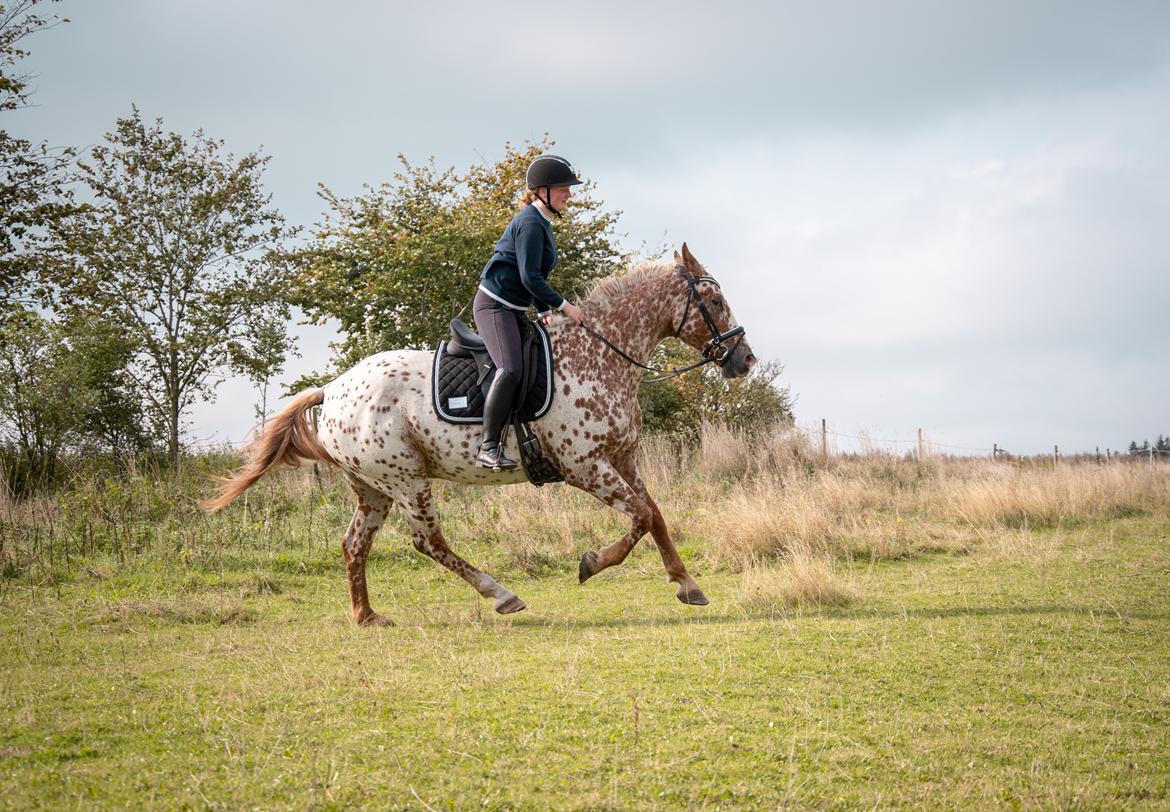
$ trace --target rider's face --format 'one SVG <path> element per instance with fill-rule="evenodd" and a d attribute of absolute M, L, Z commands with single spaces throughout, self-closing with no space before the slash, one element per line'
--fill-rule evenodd
<path fill-rule="evenodd" d="M 567 202 L 572 196 L 572 189 L 568 186 L 562 187 L 551 187 L 549 191 L 549 197 L 552 207 L 559 211 L 563 211 Z"/>

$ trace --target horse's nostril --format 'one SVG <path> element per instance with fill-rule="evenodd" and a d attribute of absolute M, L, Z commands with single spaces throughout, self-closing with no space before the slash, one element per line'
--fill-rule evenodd
<path fill-rule="evenodd" d="M 757 360 L 755 356 L 751 354 L 746 356 L 745 361 L 749 368 L 757 363 Z"/>

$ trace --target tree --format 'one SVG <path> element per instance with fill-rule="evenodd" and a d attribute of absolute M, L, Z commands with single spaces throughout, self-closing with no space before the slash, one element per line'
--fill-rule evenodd
<path fill-rule="evenodd" d="M 643 385 L 638 394 L 645 430 L 658 433 L 685 434 L 693 432 L 704 422 L 718 423 L 751 432 L 779 423 L 787 423 L 793 420 L 792 400 L 787 387 L 779 388 L 774 383 L 784 369 L 779 363 L 765 362 L 755 366 L 748 376 L 725 380 L 714 366 L 701 367 L 680 377 L 654 384 Z M 673 339 L 668 339 L 656 351 L 649 365 L 661 369 L 681 368 L 697 360 L 699 356 L 694 350 Z M 647 377 L 656 377 L 656 372 Z"/>
<path fill-rule="evenodd" d="M 1128 454 L 1135 456 L 1148 456 L 1152 449 L 1155 452 L 1165 452 L 1170 453 L 1170 436 L 1164 436 L 1159 434 L 1151 450 L 1151 445 L 1148 439 L 1144 440 L 1140 444 L 1135 441 L 1131 441 L 1128 448 Z"/>
<path fill-rule="evenodd" d="M 284 323 L 271 320 L 261 319 L 253 326 L 254 342 L 254 352 L 241 355 L 246 376 L 260 388 L 260 402 L 255 406 L 256 416 L 261 422 L 261 428 L 265 425 L 268 414 L 268 390 L 272 378 L 281 373 L 288 354 L 299 355 L 294 342 L 288 334 Z"/>
<path fill-rule="evenodd" d="M 79 370 L 73 362 L 78 357 L 70 351 L 57 327 L 34 311 L 22 308 L 6 312 L 0 328 L 0 385 L 7 394 L 0 401 L 0 424 L 9 447 L 5 462 L 7 485 L 14 494 L 22 495 L 52 483 L 56 476 L 59 457 L 79 423 L 78 415 L 89 410 L 92 394 L 86 387 L 76 385 Z"/>
<path fill-rule="evenodd" d="M 528 164 L 553 144 L 547 142 L 515 148 L 506 143 L 504 157 L 498 163 L 475 165 L 461 176 L 452 168 L 438 170 L 432 161 L 416 167 L 399 155 L 402 166 L 392 181 L 350 199 L 341 198 L 322 185 L 320 194 L 329 207 L 323 222 L 316 227 L 311 244 L 292 257 L 297 267 L 291 300 L 315 320 L 336 319 L 345 338 L 338 348 L 342 368 L 385 348 L 432 348 L 448 331 L 449 321 L 469 308 L 481 271 L 510 218 L 514 215 Z M 586 184 L 570 203 L 565 217 L 554 224 L 559 252 L 554 284 L 566 297 L 581 297 L 591 282 L 622 269 L 628 258 L 616 247 L 614 229 L 619 212 L 604 212 Z"/>
<path fill-rule="evenodd" d="M 98 451 L 112 454 L 115 460 L 150 447 L 150 439 L 142 429 L 140 402 L 124 370 L 133 353 L 119 330 L 94 315 L 59 323 L 50 320 L 30 308 L 10 308 L 0 319 L 0 388 L 8 394 L 0 402 L 0 432 L 3 436 L 6 484 L 13 493 L 21 496 L 54 484 L 58 477 L 60 457 L 68 450 Z"/>
<path fill-rule="evenodd" d="M 13 136 L 5 129 L 0 129 L 0 309 L 11 307 L 24 293 L 35 266 L 35 253 L 27 252 L 27 244 L 53 219 L 68 209 L 68 197 L 62 189 L 62 171 L 73 155 L 72 150 L 52 150 L 43 142 L 35 144 L 29 140 Z M 0 4 L 0 112 L 9 113 L 28 105 L 28 75 L 15 72 L 16 64 L 29 53 L 20 47 L 22 40 L 38 30 L 51 28 L 66 19 L 36 15 L 33 10 L 42 0 L 19 0 L 11 4 Z"/>
<path fill-rule="evenodd" d="M 79 164 L 79 179 L 88 189 L 92 202 L 54 223 L 57 257 L 50 274 L 54 304 L 65 313 L 100 313 L 132 342 L 134 357 L 127 367 L 144 399 L 145 412 L 165 441 L 171 463 L 178 465 L 183 412 L 199 397 L 214 398 L 214 384 L 227 374 L 269 369 L 288 347 L 283 337 L 290 310 L 283 300 L 282 268 L 274 258 L 283 241 L 295 233 L 272 208 L 260 182 L 267 158 L 251 152 L 239 159 L 223 152 L 223 142 L 206 137 L 200 129 L 189 138 L 163 131 L 161 118 L 148 126 L 134 107 L 130 116 L 118 120 L 114 131 Z"/>
<path fill-rule="evenodd" d="M 96 314 L 80 314 L 61 326 L 62 333 L 78 360 L 83 361 L 76 383 L 91 392 L 90 409 L 79 413 L 78 440 L 79 450 L 109 454 L 115 463 L 121 465 L 128 457 L 152 449 L 155 439 L 147 429 L 138 388 L 128 369 L 135 357 L 134 342 L 115 325 Z"/>

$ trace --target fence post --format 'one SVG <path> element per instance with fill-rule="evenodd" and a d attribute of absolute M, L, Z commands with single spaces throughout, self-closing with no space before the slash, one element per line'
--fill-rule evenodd
<path fill-rule="evenodd" d="M 1153 447 L 1151 447 L 1148 454 L 1149 460 L 1149 469 L 1152 473 L 1154 469 L 1154 451 Z"/>
<path fill-rule="evenodd" d="M 1058 445 L 1054 445 L 1054 469 L 1057 465 L 1059 460 L 1059 452 Z"/>
<path fill-rule="evenodd" d="M 822 417 L 821 426 L 821 455 L 826 461 L 828 457 L 827 444 L 827 433 L 826 420 Z"/>
<path fill-rule="evenodd" d="M 998 456 L 999 451 L 997 443 L 993 443 L 993 460 L 996 460 Z"/>
<path fill-rule="evenodd" d="M 920 427 L 917 431 L 917 434 L 918 461 L 922 462 L 924 458 L 924 449 L 923 432 Z"/>

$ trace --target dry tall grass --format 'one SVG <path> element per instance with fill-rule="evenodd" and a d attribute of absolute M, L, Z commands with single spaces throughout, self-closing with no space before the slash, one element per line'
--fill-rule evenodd
<path fill-rule="evenodd" d="M 787 606 L 844 606 L 854 602 L 859 597 L 853 584 L 839 573 L 836 561 L 831 557 L 800 547 L 794 547 L 785 560 L 778 565 L 756 562 L 751 563 L 743 570 L 741 584 L 742 601 L 753 608 L 775 609 Z"/>
<path fill-rule="evenodd" d="M 1011 462 L 942 456 L 924 461 L 878 454 L 819 460 L 799 433 L 784 429 L 754 440 L 726 429 L 707 427 L 697 448 L 687 451 L 651 443 L 645 448 L 642 468 L 652 490 L 669 509 L 683 534 L 708 539 L 707 555 L 716 562 L 744 568 L 753 562 L 784 558 L 793 549 L 828 555 L 865 555 L 878 558 L 901 557 L 925 551 L 967 549 L 1022 529 L 1054 527 L 1073 522 L 1147 514 L 1166 515 L 1170 509 L 1170 465 L 1150 467 L 1125 461 L 1101 464 L 1089 461 L 1054 466 L 1027 460 Z"/>
<path fill-rule="evenodd" d="M 1170 515 L 1170 465 L 1150 467 L 1124 460 L 1101 465 L 1090 459 L 1053 466 L 1050 462 L 937 457 L 923 461 L 877 453 L 821 460 L 801 433 L 785 426 L 757 438 L 716 426 L 705 426 L 696 447 L 688 447 L 660 437 L 643 442 L 639 472 L 667 518 L 675 539 L 709 566 L 744 572 L 744 598 L 750 603 L 847 603 L 855 592 L 837 576 L 833 563 L 837 558 L 904 558 L 928 552 L 964 552 L 979 548 L 1016 557 L 1050 556 L 1053 547 L 1030 531 L 1131 515 Z M 530 572 L 612 541 L 626 531 L 625 519 L 581 492 L 564 488 L 520 488 L 486 490 L 454 506 L 460 532 L 494 536 L 508 551 L 510 559 Z"/>
<path fill-rule="evenodd" d="M 756 438 L 715 426 L 705 426 L 693 447 L 662 438 L 647 438 L 641 450 L 640 473 L 663 512 L 683 556 L 703 567 L 744 571 L 745 593 L 768 592 L 786 602 L 809 602 L 789 590 L 766 589 L 761 585 L 782 575 L 788 585 L 812 572 L 823 586 L 833 581 L 832 562 L 842 558 L 901 558 L 932 551 L 963 551 L 982 548 L 1013 556 L 1050 554 L 1033 529 L 1068 527 L 1080 522 L 1137 515 L 1170 516 L 1170 465 L 1121 460 L 1100 464 L 1091 459 L 1065 463 L 938 457 L 923 461 L 881 454 L 821 459 L 801 432 L 784 426 Z M 336 474 L 328 476 L 324 490 L 310 488 L 305 471 L 285 471 L 266 477 L 229 511 L 209 518 L 195 504 L 210 491 L 206 473 L 230 469 L 237 462 L 222 456 L 201 458 L 185 480 L 152 476 L 82 479 L 66 492 L 22 502 L 0 498 L 0 564 L 6 573 L 20 573 L 37 562 L 85 561 L 103 553 L 122 561 L 142 553 L 161 552 L 182 561 L 224 549 L 302 550 L 320 552 L 334 547 L 353 508 L 350 494 Z M 565 486 L 482 489 L 438 484 L 437 491 L 446 531 L 453 544 L 483 543 L 477 554 L 533 574 L 571 570 L 582 551 L 608 545 L 628 530 L 628 520 L 582 492 Z M 390 522 L 378 547 L 399 543 L 406 529 L 401 521 Z M 632 566 L 658 568 L 657 556 L 635 557 Z"/>

